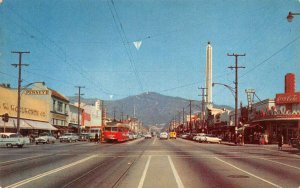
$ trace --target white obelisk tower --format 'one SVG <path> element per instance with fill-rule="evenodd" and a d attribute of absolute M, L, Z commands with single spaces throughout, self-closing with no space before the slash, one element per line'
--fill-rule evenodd
<path fill-rule="evenodd" d="M 206 50 L 206 89 L 206 108 L 212 108 L 212 47 L 210 43 L 210 41 L 208 41 L 208 44 Z"/>

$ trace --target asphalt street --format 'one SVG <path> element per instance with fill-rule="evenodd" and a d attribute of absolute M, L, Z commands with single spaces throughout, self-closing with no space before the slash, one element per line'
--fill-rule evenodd
<path fill-rule="evenodd" d="M 214 144 L 198 143 L 181 139 L 165 140 L 153 139 L 140 139 L 128 142 L 116 144 L 98 144 L 85 142 L 45 144 L 39 145 L 29 145 L 23 148 L 0 148 L 0 187 L 26 187 L 30 188 L 41 187 L 89 187 L 152 188 L 164 188 L 177 187 L 182 188 L 231 187 L 264 187 L 287 187 L 296 188 L 300 187 L 300 153 L 292 149 L 286 149 L 282 151 L 278 151 L 276 146 L 263 146 L 256 145 L 234 146 L 222 144 Z"/>

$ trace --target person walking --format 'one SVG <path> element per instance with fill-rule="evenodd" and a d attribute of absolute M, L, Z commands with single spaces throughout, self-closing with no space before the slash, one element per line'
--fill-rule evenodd
<path fill-rule="evenodd" d="M 95 142 L 98 143 L 98 137 L 99 137 L 97 132 L 95 135 Z"/>
<path fill-rule="evenodd" d="M 283 140 L 283 136 L 281 133 L 278 138 L 278 150 L 282 150 Z"/>

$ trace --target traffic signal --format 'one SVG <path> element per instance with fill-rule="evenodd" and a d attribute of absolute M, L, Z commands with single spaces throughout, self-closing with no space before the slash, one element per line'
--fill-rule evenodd
<path fill-rule="evenodd" d="M 8 122 L 9 121 L 9 117 L 8 113 L 6 113 L 2 115 L 2 119 L 4 122 Z"/>

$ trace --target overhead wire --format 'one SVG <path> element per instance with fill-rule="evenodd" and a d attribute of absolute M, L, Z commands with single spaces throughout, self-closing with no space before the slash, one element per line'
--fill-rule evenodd
<path fill-rule="evenodd" d="M 77 72 L 96 87 L 92 89 L 98 90 L 106 94 L 110 95 L 112 94 L 118 96 L 119 94 L 114 93 L 107 90 L 102 87 L 101 88 L 101 84 L 97 83 L 90 79 L 86 76 L 87 75 L 89 75 L 83 68 L 83 67 L 78 68 L 72 64 L 67 61 L 66 57 L 66 53 L 57 43 L 47 36 L 43 34 L 40 30 L 35 27 L 29 22 L 21 16 L 10 7 L 9 6 L 9 10 L 17 16 L 23 21 L 27 24 L 32 28 L 38 32 L 41 36 L 43 36 L 54 45 L 55 45 L 60 52 L 62 52 L 62 54 L 57 54 L 56 51 L 51 48 L 45 44 L 42 40 L 38 40 L 36 36 L 33 35 L 23 27 L 10 18 L 9 18 L 12 22 L 23 30 L 26 34 L 30 36 L 30 38 L 35 40 L 41 44 L 46 48 L 49 50 L 60 59 L 61 59 L 66 63 L 74 70 Z M 87 74 L 85 75 L 84 75 L 83 73 Z"/>

